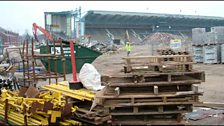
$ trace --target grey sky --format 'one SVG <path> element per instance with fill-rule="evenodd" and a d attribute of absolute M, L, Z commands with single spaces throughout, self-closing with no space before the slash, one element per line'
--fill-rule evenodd
<path fill-rule="evenodd" d="M 18 1 L 20 2 L 14 1 L 0 1 L 0 13 L 1 11 L 0 20 L 0 26 L 18 33 L 23 34 L 27 28 L 31 34 L 32 30 L 32 23 L 35 22 L 44 28 L 44 12 L 57 11 L 61 11 L 74 10 L 80 6 L 81 6 L 83 12 L 90 10 L 99 10 L 120 11 L 143 12 L 158 13 L 181 14 L 193 15 L 216 16 L 224 17 L 224 1 Z"/>

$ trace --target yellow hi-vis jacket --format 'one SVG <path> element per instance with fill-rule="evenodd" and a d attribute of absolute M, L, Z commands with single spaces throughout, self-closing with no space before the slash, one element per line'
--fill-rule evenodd
<path fill-rule="evenodd" d="M 125 47 L 126 51 L 130 51 L 131 52 L 132 51 L 132 47 L 131 44 L 126 44 Z"/>

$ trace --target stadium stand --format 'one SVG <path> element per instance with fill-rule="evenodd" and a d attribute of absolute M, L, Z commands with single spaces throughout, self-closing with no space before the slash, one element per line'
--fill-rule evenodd
<path fill-rule="evenodd" d="M 111 37 L 114 39 L 120 39 L 121 43 L 125 41 L 124 37 L 126 29 L 128 30 L 131 41 L 136 44 L 140 43 L 145 37 L 153 33 L 158 32 L 164 32 L 171 33 L 177 35 L 186 36 L 190 37 L 192 28 L 199 27 L 204 27 L 208 29 L 214 26 L 224 26 L 224 18 L 220 17 L 216 17 L 192 15 L 181 15 L 167 14 L 145 13 L 128 12 L 110 11 L 99 11 L 95 10 L 93 11 L 89 11 L 82 17 L 85 22 L 85 34 L 88 34 L 92 36 L 92 40 L 94 40 L 106 43 L 110 43 Z M 110 36 L 107 35 L 110 34 Z"/>

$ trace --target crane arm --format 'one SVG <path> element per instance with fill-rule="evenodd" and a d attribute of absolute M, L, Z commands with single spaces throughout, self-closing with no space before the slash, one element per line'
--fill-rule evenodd
<path fill-rule="evenodd" d="M 48 31 L 43 28 L 39 26 L 35 23 L 33 23 L 33 31 L 34 29 L 33 33 L 37 41 L 38 41 L 37 36 L 36 32 L 37 34 L 37 29 L 39 29 L 49 40 L 53 42 L 53 40 L 54 40 L 52 36 Z"/>
<path fill-rule="evenodd" d="M 54 42 L 54 40 L 52 34 L 43 28 L 39 26 L 35 23 L 33 23 L 33 33 L 35 38 L 39 43 L 37 36 L 37 29 L 41 31 L 50 41 Z M 62 40 L 62 43 L 67 44 L 69 44 L 71 42 L 67 40 Z M 84 35 L 79 37 L 85 37 L 89 39 L 90 39 L 90 35 Z M 79 39 L 75 40 L 78 41 L 78 40 Z"/>

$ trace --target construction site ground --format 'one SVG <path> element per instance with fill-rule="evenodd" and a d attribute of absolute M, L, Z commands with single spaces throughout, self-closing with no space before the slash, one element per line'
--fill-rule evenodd
<path fill-rule="evenodd" d="M 217 102 L 221 103 L 224 102 L 224 92 L 223 87 L 224 77 L 224 64 L 195 64 L 194 63 L 193 68 L 197 70 L 205 71 L 205 75 L 206 81 L 202 83 L 199 87 L 199 91 L 203 91 L 204 92 L 203 96 L 200 97 L 201 101 L 206 102 Z M 124 57 L 127 55 L 124 49 L 122 49 L 116 52 L 107 53 L 100 56 L 92 63 L 101 75 L 106 74 L 110 75 L 111 74 L 115 74 L 123 69 L 123 62 L 122 57 Z M 224 125 L 224 116 L 222 115 L 221 115 L 217 117 L 212 117 L 201 119 L 196 121 L 188 120 L 188 124 L 203 125 L 219 124 Z M 133 49 L 130 55 L 131 56 L 133 56 L 152 55 L 152 47 L 149 45 L 135 45 L 137 46 L 133 46 Z M 72 74 L 67 74 L 66 76 L 68 81 L 72 80 Z M 40 81 L 37 86 L 40 86 L 49 82 L 47 81 Z M 51 82 L 54 83 L 54 81 Z"/>

